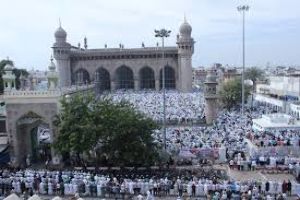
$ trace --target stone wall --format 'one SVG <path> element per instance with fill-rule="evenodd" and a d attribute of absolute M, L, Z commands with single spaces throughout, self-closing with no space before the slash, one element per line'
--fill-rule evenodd
<path fill-rule="evenodd" d="M 30 131 L 26 128 L 22 130 L 27 131 L 23 134 L 21 130 L 18 131 L 18 127 L 17 123 L 19 119 L 25 117 L 29 113 L 33 113 L 41 118 L 41 121 L 49 125 L 50 129 L 52 129 L 53 133 L 52 138 L 55 137 L 56 130 L 53 126 L 53 120 L 58 111 L 58 104 L 54 102 L 44 103 L 38 103 L 36 102 L 28 103 L 20 101 L 20 103 L 11 103 L 7 102 L 6 107 L 7 114 L 7 118 L 6 123 L 9 140 L 11 147 L 11 156 L 15 157 L 18 165 L 21 162 L 26 153 L 31 152 L 27 149 L 22 149 L 28 147 L 31 142 L 27 141 L 30 139 L 26 134 Z M 20 145 L 23 141 L 26 145 Z M 34 128 L 33 126 L 29 128 Z"/>

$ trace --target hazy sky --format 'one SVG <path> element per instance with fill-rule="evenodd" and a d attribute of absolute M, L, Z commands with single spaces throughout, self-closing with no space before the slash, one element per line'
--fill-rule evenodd
<path fill-rule="evenodd" d="M 246 16 L 246 37 L 247 65 L 264 65 L 268 62 L 272 65 L 300 65 L 300 0 L 46 0 L 0 0 L 1 9 L 0 16 L 0 60 L 9 56 L 15 63 L 16 67 L 22 67 L 40 69 L 47 69 L 51 52 L 51 47 L 54 41 L 54 33 L 58 25 L 59 18 L 61 18 L 63 28 L 67 31 L 68 35 L 67 41 L 76 46 L 78 42 L 82 43 L 84 36 L 87 36 L 89 48 L 103 48 L 105 43 L 110 47 L 118 47 L 118 43 L 122 43 L 127 47 L 140 47 L 142 42 L 147 46 L 154 46 L 158 40 L 154 37 L 153 29 L 165 27 L 172 30 L 171 37 L 166 40 L 166 45 L 175 45 L 176 36 L 185 12 L 188 21 L 193 27 L 192 35 L 196 41 L 193 59 L 193 66 L 196 67 L 201 65 L 208 66 L 215 62 L 232 65 L 240 65 L 242 56 L 241 52 L 242 48 L 242 15 L 237 11 L 236 6 L 247 3 L 251 8 Z"/>

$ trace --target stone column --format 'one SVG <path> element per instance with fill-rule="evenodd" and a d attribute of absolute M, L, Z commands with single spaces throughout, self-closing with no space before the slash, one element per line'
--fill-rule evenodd
<path fill-rule="evenodd" d="M 155 87 L 156 91 L 159 91 L 160 89 L 159 85 L 160 87 L 159 83 L 159 79 L 156 79 L 155 82 Z"/>
<path fill-rule="evenodd" d="M 134 90 L 137 91 L 140 89 L 140 84 L 138 79 L 134 79 Z"/>
<path fill-rule="evenodd" d="M 53 148 L 53 146 L 51 146 L 51 155 L 53 164 L 56 165 L 60 164 L 60 154 L 54 150 L 56 149 Z M 51 137 L 51 143 L 53 143 L 55 139 L 56 139 L 58 135 L 57 136 L 57 131 L 53 125 L 54 124 L 50 123 L 49 126 Z"/>
<path fill-rule="evenodd" d="M 117 90 L 116 89 L 116 85 L 115 81 L 112 80 L 111 83 L 111 91 Z"/>
<path fill-rule="evenodd" d="M 217 107 L 216 100 L 217 99 L 211 99 L 207 100 L 206 98 L 205 110 L 204 108 L 205 112 L 205 116 L 207 125 L 208 124 L 212 124 L 213 122 L 217 117 L 217 110 L 216 105 Z"/>
<path fill-rule="evenodd" d="M 17 135 L 17 128 L 14 126 L 12 126 L 9 131 L 10 131 L 11 137 L 10 136 L 11 148 L 12 146 L 10 153 L 12 154 L 10 155 L 12 159 L 15 159 L 12 161 L 14 166 L 17 166 L 18 164 L 18 152 Z"/>

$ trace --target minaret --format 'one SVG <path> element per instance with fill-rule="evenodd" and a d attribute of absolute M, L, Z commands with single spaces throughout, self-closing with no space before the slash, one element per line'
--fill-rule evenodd
<path fill-rule="evenodd" d="M 54 61 L 53 63 L 53 59 L 51 56 L 50 63 L 50 64 L 48 68 L 50 70 L 47 72 L 48 86 L 48 90 L 56 90 L 58 83 L 58 75 L 56 71 L 56 67 Z"/>
<path fill-rule="evenodd" d="M 191 25 L 187 22 L 185 17 L 184 16 L 184 21 L 179 30 L 180 34 L 177 36 L 178 54 L 178 61 L 179 65 L 178 78 L 179 78 L 178 85 L 176 86 L 179 90 L 183 92 L 187 92 L 192 90 L 192 56 L 194 52 L 194 40 L 191 36 L 192 29 Z"/>
<path fill-rule="evenodd" d="M 7 63 L 4 68 L 5 74 L 2 76 L 4 84 L 4 92 L 9 92 L 15 90 L 16 90 L 16 84 L 15 80 L 16 78 L 13 72 L 14 66 L 12 64 L 8 63 Z"/>
<path fill-rule="evenodd" d="M 218 83 L 217 82 L 217 77 L 215 69 L 212 68 L 212 69 L 207 70 L 207 74 L 205 82 L 204 81 L 205 87 L 204 95 L 205 99 L 205 113 L 206 123 L 208 124 L 212 124 L 213 122 L 217 117 L 217 95 L 216 88 Z"/>
<path fill-rule="evenodd" d="M 60 87 L 67 87 L 71 86 L 71 77 L 70 58 L 70 52 L 71 46 L 67 41 L 67 34 L 65 30 L 61 27 L 61 24 L 59 24 L 59 28 L 56 30 L 55 35 L 55 42 L 53 45 L 53 54 L 56 61 L 59 75 L 59 83 Z"/>
<path fill-rule="evenodd" d="M 84 48 L 87 49 L 88 47 L 87 41 L 87 37 L 84 37 Z"/>

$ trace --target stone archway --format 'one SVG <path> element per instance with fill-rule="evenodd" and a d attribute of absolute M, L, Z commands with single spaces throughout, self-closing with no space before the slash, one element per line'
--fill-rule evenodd
<path fill-rule="evenodd" d="M 111 81 L 110 74 L 105 68 L 101 67 L 102 68 L 98 68 L 95 73 L 95 80 L 96 86 L 99 90 L 103 91 L 110 90 L 111 88 Z"/>
<path fill-rule="evenodd" d="M 144 67 L 140 70 L 139 74 L 140 80 L 140 88 L 143 89 L 155 89 L 155 79 L 154 70 L 152 68 L 148 67 Z"/>
<path fill-rule="evenodd" d="M 170 66 L 168 65 L 164 67 L 164 68 L 160 69 L 160 89 L 162 89 L 163 81 L 163 69 L 164 69 L 165 77 L 164 75 L 165 79 L 165 88 L 168 89 L 176 89 L 176 85 L 175 70 Z"/>
<path fill-rule="evenodd" d="M 89 84 L 90 82 L 90 76 L 87 70 L 85 69 L 79 68 L 81 69 L 78 69 L 75 73 L 75 84 L 80 85 L 85 84 Z"/>
<path fill-rule="evenodd" d="M 16 122 L 16 129 L 17 127 L 16 134 L 17 150 L 18 160 L 21 166 L 26 164 L 26 157 L 29 157 L 31 162 L 38 163 L 44 163 L 48 160 L 51 160 L 51 149 L 50 145 L 52 140 L 52 134 L 50 130 L 49 125 L 43 118 L 34 112 L 31 111 L 26 114 L 20 117 Z"/>
<path fill-rule="evenodd" d="M 116 89 L 134 89 L 134 77 L 132 69 L 124 65 L 117 69 L 115 73 L 116 81 Z"/>

